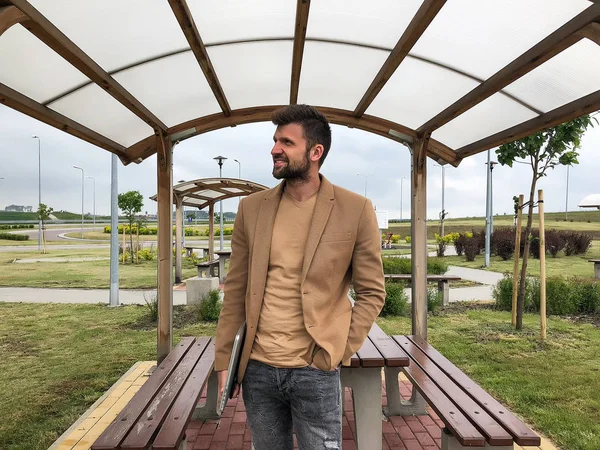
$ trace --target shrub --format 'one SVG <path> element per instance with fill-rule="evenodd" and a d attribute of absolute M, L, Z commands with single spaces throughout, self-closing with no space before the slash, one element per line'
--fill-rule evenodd
<path fill-rule="evenodd" d="M 478 240 L 475 236 L 465 239 L 464 244 L 464 250 L 465 256 L 467 261 L 474 261 L 476 256 L 480 253 L 480 248 Z"/>
<path fill-rule="evenodd" d="M 406 236 L 405 238 L 405 242 L 408 244 L 412 243 L 411 242 L 411 236 Z"/>
<path fill-rule="evenodd" d="M 592 313 L 600 311 L 600 281 L 575 278 L 565 279 L 558 277 L 551 277 L 546 280 L 546 310 L 548 315 L 564 315 L 580 313 Z M 493 296 L 498 309 L 511 311 L 512 307 L 512 289 L 513 277 L 507 274 L 493 289 Z M 540 304 L 540 280 L 536 278 L 527 278 L 524 309 L 528 312 L 539 312 Z"/>
<path fill-rule="evenodd" d="M 546 248 L 552 257 L 556 257 L 559 252 L 565 248 L 566 241 L 562 233 L 556 230 L 552 229 L 547 231 L 545 236 L 546 242 Z"/>
<path fill-rule="evenodd" d="M 456 252 L 458 256 L 462 256 L 464 252 L 464 248 L 466 237 L 464 233 L 459 233 L 459 237 L 454 241 L 454 245 Z"/>
<path fill-rule="evenodd" d="M 412 274 L 412 264 L 410 258 L 392 257 L 382 258 L 384 273 L 389 274 Z M 441 259 L 435 258 L 428 258 L 427 267 L 427 274 L 435 274 L 442 275 L 447 272 L 448 266 L 446 262 Z"/>
<path fill-rule="evenodd" d="M 427 273 L 429 274 L 444 275 L 448 270 L 448 265 L 443 259 L 435 258 L 428 258 L 427 267 L 428 265 Z"/>
<path fill-rule="evenodd" d="M 385 282 L 386 297 L 385 302 L 380 314 L 382 316 L 396 316 L 404 314 L 406 310 L 408 302 L 408 298 L 404 291 L 405 283 L 399 283 Z"/>
<path fill-rule="evenodd" d="M 592 239 L 590 234 L 570 231 L 565 233 L 564 231 L 563 236 L 566 242 L 564 248 L 566 256 L 570 256 L 575 255 L 584 254 L 588 251 L 591 246 Z"/>
<path fill-rule="evenodd" d="M 504 260 L 508 260 L 513 256 L 515 249 L 515 233 L 513 229 L 508 227 L 499 227 L 494 229 L 494 231 L 491 236 L 490 242 L 491 252 L 499 256 Z"/>
<path fill-rule="evenodd" d="M 400 239 L 401 239 L 401 235 L 397 234 L 393 234 L 391 240 L 392 243 L 399 243 Z"/>
<path fill-rule="evenodd" d="M 453 233 L 441 236 L 436 233 L 434 235 L 436 242 L 438 246 L 437 251 L 437 256 L 442 257 L 444 256 L 447 245 L 455 241 L 458 237 L 458 233 Z"/>
<path fill-rule="evenodd" d="M 0 239 L 10 240 L 19 241 L 24 241 L 29 240 L 29 235 L 23 234 L 2 233 L 0 233 Z"/>
<path fill-rule="evenodd" d="M 440 306 L 442 306 L 443 301 L 442 297 L 442 293 L 436 288 L 431 288 L 427 290 L 427 308 L 428 312 L 435 313 Z"/>
<path fill-rule="evenodd" d="M 143 295 L 144 296 L 144 300 L 148 310 L 148 313 L 152 322 L 156 322 L 158 318 L 158 299 L 157 295 L 153 294 L 150 299 L 149 301 L 147 297 L 145 292 Z"/>
<path fill-rule="evenodd" d="M 391 257 L 382 258 L 384 273 L 391 274 L 408 274 L 412 273 L 411 261 L 409 258 Z"/>
<path fill-rule="evenodd" d="M 511 275 L 507 274 L 493 287 L 492 296 L 496 303 L 496 308 L 501 310 L 510 311 L 512 310 L 513 278 Z M 539 281 L 536 279 L 528 277 L 526 279 L 526 283 L 524 305 L 524 310 L 528 312 L 536 311 L 537 309 L 534 298 L 537 294 L 539 297 Z"/>
<path fill-rule="evenodd" d="M 148 261 L 152 261 L 156 259 L 156 254 L 153 250 L 149 249 L 142 249 L 138 251 L 138 259 Z"/>
<path fill-rule="evenodd" d="M 35 225 L 31 224 L 16 224 L 14 225 L 0 225 L 0 230 L 23 229 L 33 229 Z"/>
<path fill-rule="evenodd" d="M 536 236 L 532 236 L 532 238 L 530 242 L 530 253 L 532 257 L 536 259 L 540 259 L 540 238 Z"/>
<path fill-rule="evenodd" d="M 220 312 L 221 312 L 222 304 L 220 296 L 220 291 L 217 289 L 208 292 L 203 298 L 199 308 L 199 316 L 200 320 L 214 322 L 218 320 Z"/>

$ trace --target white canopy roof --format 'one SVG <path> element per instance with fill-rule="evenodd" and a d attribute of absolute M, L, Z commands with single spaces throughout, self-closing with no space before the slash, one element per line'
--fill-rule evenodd
<path fill-rule="evenodd" d="M 585 197 L 585 198 L 581 200 L 578 206 L 581 207 L 592 208 L 596 208 L 600 209 L 600 194 L 592 194 Z"/>
<path fill-rule="evenodd" d="M 600 0 L 381 0 L 370 2 L 355 0 L 102 0 L 0 0 L 0 102 L 117 154 L 124 163 L 139 162 L 156 152 L 156 135 L 170 136 L 172 142 L 226 126 L 269 120 L 273 108 L 291 103 L 307 103 L 320 107 L 332 122 L 362 129 L 399 141 L 410 142 L 416 137 L 431 135 L 427 154 L 439 161 L 459 165 L 460 159 L 600 108 Z"/>

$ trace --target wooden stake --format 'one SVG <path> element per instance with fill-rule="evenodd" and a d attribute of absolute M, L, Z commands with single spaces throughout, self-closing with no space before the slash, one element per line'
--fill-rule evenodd
<path fill-rule="evenodd" d="M 176 199 L 176 222 L 175 243 L 176 241 L 175 249 L 175 283 L 180 284 L 182 281 L 182 243 L 183 217 L 183 211 L 182 198 L 177 196 Z"/>
<path fill-rule="evenodd" d="M 136 226 L 136 239 L 137 237 L 136 250 L 135 254 L 136 256 L 136 263 L 139 264 L 139 248 L 140 250 L 139 243 L 139 226 Z"/>
<path fill-rule="evenodd" d="M 544 216 L 544 204 L 543 189 L 538 190 L 539 226 L 539 238 L 540 272 L 540 309 L 541 331 L 541 339 L 542 341 L 546 340 L 546 272 L 545 249 L 545 239 Z"/>
<path fill-rule="evenodd" d="M 522 216 L 522 208 L 524 199 L 524 195 L 522 193 L 519 197 L 517 216 L 517 223 L 515 241 L 514 263 L 513 274 L 513 284 L 512 307 L 512 325 L 516 327 L 517 305 L 518 284 L 519 274 L 520 243 L 521 238 Z"/>
<path fill-rule="evenodd" d="M 123 230 L 123 264 L 125 264 L 126 260 L 126 227 L 124 223 Z"/>

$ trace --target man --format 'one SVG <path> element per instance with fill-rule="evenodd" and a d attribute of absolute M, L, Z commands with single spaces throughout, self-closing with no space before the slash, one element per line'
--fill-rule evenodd
<path fill-rule="evenodd" d="M 306 105 L 292 105 L 274 112 L 272 120 L 277 127 L 272 152 L 274 177 L 284 181 L 276 188 L 251 195 L 241 201 L 234 227 L 230 265 L 224 291 L 224 302 L 217 328 L 215 370 L 219 372 L 219 392 L 223 390 L 234 337 L 243 320 L 247 321 L 247 332 L 238 372 L 255 450 L 293 450 L 293 427 L 301 450 L 341 449 L 340 363 L 347 362 L 362 345 L 385 300 L 385 293 L 378 226 L 372 203 L 364 197 L 333 185 L 318 172 L 331 146 L 331 131 L 327 119 L 314 108 Z M 354 306 L 349 301 L 348 294 L 351 281 L 356 294 Z"/>

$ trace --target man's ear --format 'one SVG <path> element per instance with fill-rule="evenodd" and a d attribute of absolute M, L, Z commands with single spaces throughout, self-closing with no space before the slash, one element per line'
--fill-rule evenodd
<path fill-rule="evenodd" d="M 320 160 L 323 155 L 324 151 L 324 147 L 320 144 L 315 144 L 311 149 L 309 153 L 310 160 L 315 162 Z"/>

